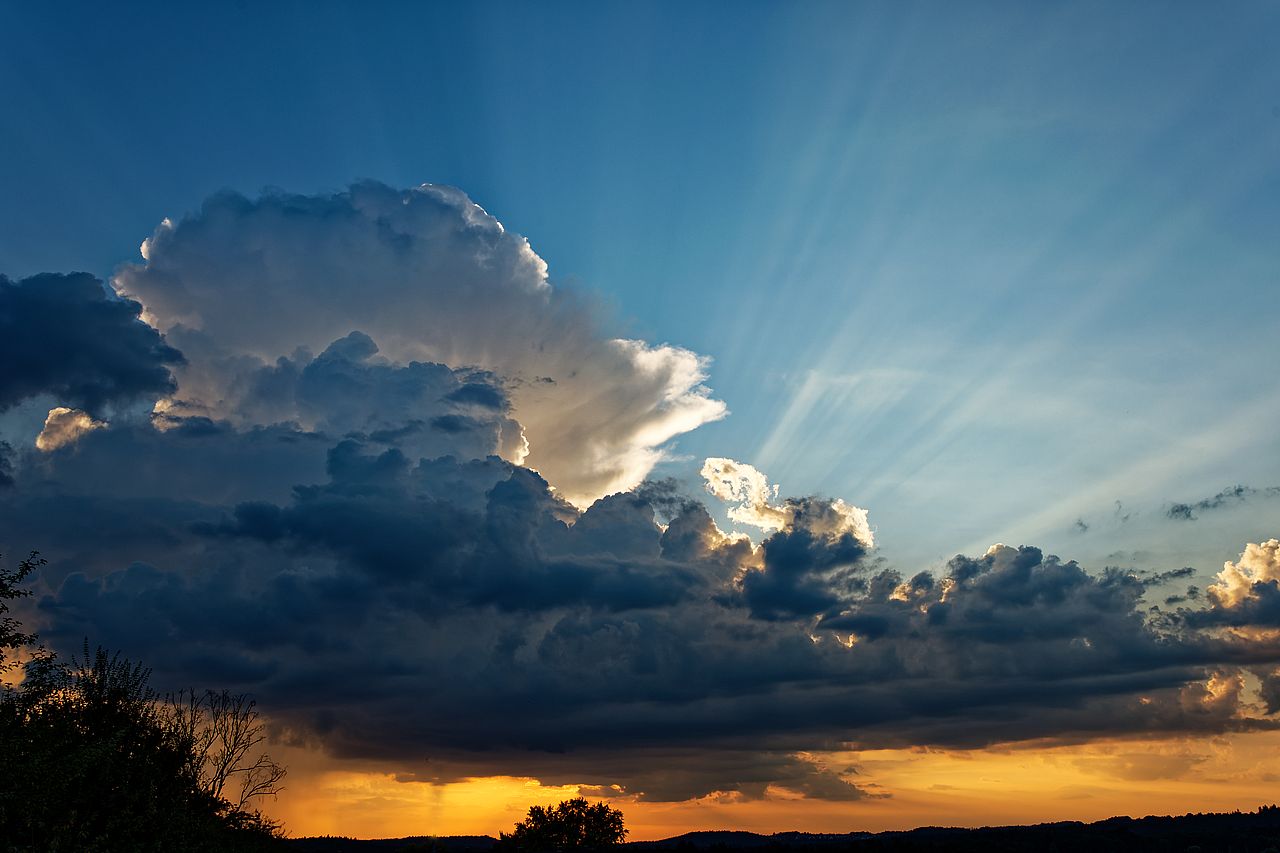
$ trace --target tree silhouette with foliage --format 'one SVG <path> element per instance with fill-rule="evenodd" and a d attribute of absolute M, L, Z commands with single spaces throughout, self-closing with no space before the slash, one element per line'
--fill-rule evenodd
<path fill-rule="evenodd" d="M 225 694 L 162 698 L 149 687 L 150 670 L 99 648 L 91 654 L 86 640 L 83 656 L 67 664 L 35 644 L 36 638 L 10 617 L 7 603 L 30 594 L 21 584 L 42 562 L 34 553 L 14 571 L 0 570 L 0 668 L 13 669 L 11 653 L 26 649 L 25 676 L 17 687 L 5 686 L 0 694 L 0 835 L 5 853 L 80 851 L 249 851 L 277 848 L 280 828 L 247 804 L 256 797 L 274 792 L 284 771 L 266 758 L 247 758 L 262 741 L 262 727 L 250 700 Z M 229 779 L 242 779 L 236 803 L 224 798 Z"/>
<path fill-rule="evenodd" d="M 29 596 L 31 592 L 21 585 L 35 570 L 47 562 L 33 551 L 28 557 L 20 562 L 16 570 L 10 571 L 0 565 L 0 675 L 13 668 L 17 662 L 9 659 L 6 650 L 13 651 L 32 645 L 36 639 L 35 635 L 22 632 L 20 621 L 8 615 L 10 611 L 9 601 Z"/>
<path fill-rule="evenodd" d="M 500 833 L 499 846 L 510 850 L 547 852 L 558 851 L 598 850 L 621 844 L 628 832 L 625 828 L 623 813 L 603 802 L 591 804 L 584 798 L 573 798 L 549 807 L 532 806 L 524 820 L 516 824 L 512 833 Z"/>

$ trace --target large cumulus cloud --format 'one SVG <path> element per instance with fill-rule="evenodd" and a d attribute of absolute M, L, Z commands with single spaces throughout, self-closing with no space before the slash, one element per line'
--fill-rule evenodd
<path fill-rule="evenodd" d="M 180 372 L 180 402 L 214 416 L 226 416 L 247 394 L 245 376 L 302 346 L 315 352 L 354 329 L 368 335 L 392 362 L 429 361 L 491 369 L 506 378 L 515 418 L 523 425 L 529 448 L 508 448 L 505 457 L 537 469 L 567 498 L 579 503 L 638 484 L 660 457 L 664 443 L 726 412 L 704 387 L 706 360 L 678 347 L 621 339 L 606 333 L 589 299 L 550 285 L 546 265 L 524 238 L 510 232 L 457 189 L 428 185 L 405 191 L 366 182 L 344 192 L 320 196 L 268 195 L 253 200 L 229 193 L 210 198 L 195 215 L 164 224 L 143 244 L 144 264 L 123 268 L 113 281 L 118 291 L 144 304 L 147 319 L 184 351 L 190 361 Z"/>
<path fill-rule="evenodd" d="M 135 303 L 52 278 L 39 285 L 85 314 L 115 318 L 99 327 L 114 343 L 68 337 L 68 350 L 11 385 L 10 400 L 43 395 L 55 401 L 40 437 L 0 436 L 0 546 L 41 549 L 50 557 L 36 619 L 46 640 L 72 650 L 87 636 L 148 663 L 161 687 L 210 686 L 252 691 L 281 734 L 346 758 L 376 761 L 413 780 L 516 773 L 664 801 L 719 793 L 752 799 L 778 790 L 835 801 L 879 796 L 873 780 L 823 758 L 848 747 L 929 744 L 961 748 L 1021 740 L 1275 728 L 1280 694 L 1276 541 L 1251 545 L 1194 607 L 1162 609 L 1147 594 L 1182 574 L 1086 568 L 1029 546 L 1000 546 L 932 568 L 888 566 L 876 553 L 867 511 L 834 496 L 785 496 L 751 465 L 716 456 L 702 466 L 707 490 L 759 539 L 718 528 L 709 507 L 671 482 L 643 480 L 670 438 L 724 412 L 702 385 L 705 362 L 684 350 L 609 338 L 584 301 L 550 287 L 540 258 L 459 192 L 430 186 L 401 192 L 373 183 L 325 197 L 218 195 L 193 216 L 161 227 L 145 245 L 146 263 L 121 271 L 114 284 Z M 17 321 L 41 316 L 28 298 Z"/>

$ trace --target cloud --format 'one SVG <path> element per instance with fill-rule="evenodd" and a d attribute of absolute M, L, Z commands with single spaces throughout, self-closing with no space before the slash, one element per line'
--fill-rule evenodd
<path fill-rule="evenodd" d="M 1176 615 L 1184 624 L 1197 628 L 1230 628 L 1232 636 L 1274 640 L 1276 633 L 1273 629 L 1280 627 L 1280 540 L 1272 539 L 1259 543 L 1248 543 L 1237 561 L 1227 561 L 1215 581 L 1205 591 L 1209 607 L 1200 609 L 1181 608 Z"/>
<path fill-rule="evenodd" d="M 1274 589 L 1280 581 L 1280 540 L 1272 539 L 1264 542 L 1248 544 L 1237 562 L 1226 562 L 1215 583 L 1208 587 L 1208 591 L 1214 602 L 1225 608 L 1239 607 L 1245 600 L 1261 594 L 1269 587 Z"/>
<path fill-rule="evenodd" d="M 392 443 L 409 456 L 433 458 L 449 452 L 471 458 L 493 454 L 522 460 L 528 449 L 520 424 L 508 415 L 511 407 L 502 380 L 490 373 L 473 369 L 456 370 L 438 363 L 410 362 L 401 366 L 376 357 L 380 349 L 374 339 L 356 330 L 331 343 L 315 358 L 305 349 L 240 374 L 238 384 L 221 400 L 220 411 L 241 425 L 288 423 L 335 435 L 357 433 L 383 443 Z"/>
<path fill-rule="evenodd" d="M 1208 760 L 1208 756 L 1182 753 L 1174 754 L 1140 753 L 1128 753 L 1113 756 L 1076 759 L 1073 763 L 1086 771 L 1099 772 L 1105 775 L 1128 781 L 1148 782 L 1157 780 L 1181 778 Z"/>
<path fill-rule="evenodd" d="M 1148 590 L 1187 574 L 1091 570 L 1033 547 L 1000 545 L 932 567 L 894 567 L 876 554 L 867 511 L 834 497 L 786 496 L 753 466 L 716 456 L 702 466 L 708 492 L 729 502 L 732 521 L 763 530 L 761 541 L 719 528 L 707 506 L 672 480 L 643 480 L 672 438 L 724 412 L 703 385 L 706 362 L 685 350 L 611 338 L 585 298 L 550 287 L 542 259 L 459 192 L 431 186 L 403 192 L 368 183 L 331 196 L 218 196 L 180 223 L 163 225 L 144 246 L 146 263 L 123 270 L 114 284 L 139 302 L 119 302 L 75 284 L 70 315 L 108 316 L 106 354 L 142 353 L 155 374 L 50 355 L 41 380 L 14 384 L 8 400 L 64 395 L 36 446 L 0 446 L 0 543 L 47 553 L 36 626 L 52 645 L 73 651 L 86 636 L 148 664 L 160 688 L 205 685 L 253 692 L 282 737 L 429 782 L 500 773 L 623 791 L 646 800 L 799 796 L 840 801 L 877 796 L 875 784 L 827 758 L 846 749 L 924 745 L 965 748 L 1020 741 L 1065 741 L 1148 733 L 1202 734 L 1276 727 L 1274 673 L 1280 661 L 1276 622 L 1275 540 L 1251 547 L 1224 571 L 1201 607 L 1164 610 L 1146 604 Z M 153 411 L 107 417 L 105 409 L 143 402 Z M 1124 765 L 1137 776 L 1168 768 Z"/>
<path fill-rule="evenodd" d="M 755 616 L 774 620 L 825 613 L 838 605 L 843 595 L 856 586 L 852 579 L 860 561 L 874 544 L 866 510 L 846 504 L 843 500 L 814 497 L 778 499 L 779 486 L 770 486 L 765 475 L 751 465 L 716 456 L 705 460 L 701 470 L 707 492 L 736 505 L 727 512 L 732 521 L 774 531 L 761 545 L 759 563 L 740 578 L 741 594 Z"/>
<path fill-rule="evenodd" d="M 56 401 L 98 416 L 110 405 L 128 405 L 139 400 L 150 401 L 175 390 L 170 370 L 182 364 L 182 354 L 167 344 L 161 335 L 138 319 L 141 308 L 137 302 L 111 296 L 101 281 L 86 273 L 60 274 L 47 273 L 15 281 L 0 274 L 0 362 L 6 366 L 0 373 L 0 411 L 40 395 L 48 395 Z"/>
<path fill-rule="evenodd" d="M 286 425 L 248 429 L 192 418 L 158 429 L 148 424 L 118 425 L 83 435 L 75 453 L 18 457 L 16 488 L 0 493 L 0 535 L 10 542 L 18 531 L 54 544 L 51 587 L 39 602 L 46 640 L 71 648 L 87 635 L 149 663 L 161 685 L 203 683 L 253 692 L 281 730 L 341 757 L 385 762 L 410 778 L 444 780 L 489 774 L 531 775 L 555 784 L 616 785 L 643 799 L 666 800 L 716 795 L 751 799 L 782 791 L 814 798 L 851 799 L 874 795 L 861 779 L 802 757 L 836 747 L 929 744 L 963 748 L 1010 741 L 1151 733 L 1201 733 L 1265 727 L 1267 720 L 1249 716 L 1238 667 L 1280 663 L 1280 647 L 1144 619 L 1146 580 L 1114 569 L 1097 575 L 1031 547 L 995 546 L 979 557 L 955 557 L 940 571 L 903 575 L 876 560 L 824 498 L 778 498 L 789 509 L 780 528 L 758 545 L 719 530 L 704 506 L 663 482 L 602 498 L 583 512 L 561 499 L 537 473 L 495 456 L 412 458 L 397 445 L 408 433 L 331 435 Z M 164 461 L 120 489 L 107 473 L 115 459 Z M 308 470 L 315 478 L 281 489 L 279 479 Z M 477 379 L 461 370 L 451 374 L 458 389 Z M 405 755 L 430 755 L 430 773 Z M 439 449 L 465 452 L 471 436 Z"/>
<path fill-rule="evenodd" d="M 670 753 L 662 757 L 646 755 L 640 768 L 628 770 L 626 757 L 615 767 L 606 766 L 614 776 L 631 780 L 630 787 L 614 786 L 581 792 L 587 796 L 613 797 L 630 794 L 646 802 L 674 802 L 707 797 L 740 802 L 766 799 L 780 791 L 809 798 L 838 802 L 848 802 L 885 797 L 868 786 L 858 784 L 856 768 L 831 768 L 804 753 L 766 752 L 743 750 L 717 750 L 710 752 L 694 751 Z M 553 766 L 541 769 L 542 776 L 569 784 L 574 783 L 570 776 L 561 777 Z"/>
<path fill-rule="evenodd" d="M 708 492 L 725 501 L 738 504 L 729 510 L 728 515 L 733 521 L 767 530 L 784 529 L 797 523 L 820 535 L 837 537 L 848 533 L 866 547 L 874 545 L 874 537 L 868 523 L 866 510 L 847 504 L 841 499 L 828 500 L 813 497 L 800 500 L 788 499 L 777 503 L 779 487 L 769 485 L 766 476 L 751 465 L 720 457 L 705 459 L 701 472 Z"/>
<path fill-rule="evenodd" d="M 523 427 L 529 454 L 512 444 L 504 457 L 536 468 L 565 498 L 585 506 L 597 497 L 637 485 L 663 455 L 666 442 L 726 413 L 705 387 L 707 360 L 683 348 L 618 338 L 608 333 L 590 298 L 550 285 L 547 266 L 529 245 L 455 188 L 427 185 L 403 191 L 368 181 L 337 194 L 310 196 L 269 194 L 255 200 L 228 193 L 209 198 L 198 213 L 174 223 L 166 220 L 143 245 L 144 263 L 122 268 L 113 281 L 116 290 L 142 303 L 147 320 L 167 334 L 187 355 L 176 400 L 186 409 L 217 418 L 230 417 L 227 400 L 243 401 L 248 378 L 300 347 L 313 352 L 356 329 L 375 341 L 390 365 L 422 361 L 490 370 L 504 377 L 512 415 Z M 442 420 L 435 427 L 447 430 L 456 420 Z"/>
<path fill-rule="evenodd" d="M 1271 498 L 1280 496 L 1280 487 L 1269 487 L 1261 490 L 1243 485 L 1236 485 L 1226 488 L 1213 496 L 1193 503 L 1174 503 L 1165 510 L 1166 517 L 1173 520 L 1194 521 L 1199 517 L 1194 513 L 1216 510 L 1243 503 L 1256 496 Z"/>
<path fill-rule="evenodd" d="M 40 451 L 50 452 L 74 443 L 85 433 L 106 427 L 105 423 L 94 419 L 85 412 L 64 407 L 55 407 L 49 411 L 43 427 L 36 439 L 36 446 Z"/>
<path fill-rule="evenodd" d="M 712 457 L 705 460 L 700 473 L 706 482 L 707 491 L 724 501 L 738 504 L 729 510 L 729 517 L 736 521 L 766 530 L 780 528 L 785 522 L 784 512 L 772 503 L 777 500 L 779 486 L 769 486 L 766 476 L 752 466 L 725 458 Z"/>
<path fill-rule="evenodd" d="M 1162 585 L 1174 580 L 1182 579 L 1194 576 L 1196 572 L 1195 567 L 1181 567 L 1181 568 L 1157 572 L 1141 572 L 1135 574 L 1146 586 L 1150 587 Z"/>
<path fill-rule="evenodd" d="M 1267 713 L 1273 715 L 1280 714 L 1280 668 L 1270 672 L 1263 671 L 1258 673 L 1260 684 L 1260 697 L 1263 701 Z"/>

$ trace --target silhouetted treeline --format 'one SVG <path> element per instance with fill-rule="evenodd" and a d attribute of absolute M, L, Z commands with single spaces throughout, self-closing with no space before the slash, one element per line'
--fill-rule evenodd
<path fill-rule="evenodd" d="M 234 803 L 223 796 L 228 779 L 236 778 L 249 797 L 271 792 L 284 771 L 264 757 L 246 760 L 262 738 L 252 702 L 225 693 L 160 697 L 148 686 L 149 670 L 99 649 L 67 664 L 34 644 L 36 639 L 8 614 L 8 602 L 29 594 L 20 584 L 42 562 L 33 555 L 14 571 L 0 570 L 0 671 L 14 671 L 20 651 L 25 672 L 19 686 L 0 689 L 0 852 L 9 853 L 148 851 L 252 851 L 281 848 L 278 828 L 238 797 Z"/>
<path fill-rule="evenodd" d="M 902 832 L 827 834 L 792 832 L 764 835 L 747 832 L 697 832 L 659 841 L 626 843 L 621 847 L 633 853 L 730 853 L 747 850 L 753 853 L 1013 853 L 1115 853 L 1134 850 L 1143 853 L 1280 853 L 1280 807 L 1267 806 L 1250 813 L 1189 814 L 1175 817 L 1113 818 L 1094 823 L 1064 822 L 1026 826 L 994 827 L 975 829 L 927 827 Z M 469 836 L 457 838 L 414 838 L 368 841 L 334 838 L 293 839 L 287 844 L 302 853 L 404 853 L 424 851 L 435 853 L 483 853 L 496 839 Z"/>

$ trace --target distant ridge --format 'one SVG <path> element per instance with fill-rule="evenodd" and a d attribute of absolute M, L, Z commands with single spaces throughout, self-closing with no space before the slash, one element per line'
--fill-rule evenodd
<path fill-rule="evenodd" d="M 766 835 L 745 831 L 696 831 L 661 840 L 625 843 L 625 853 L 659 853 L 663 851 L 705 851 L 766 850 L 793 853 L 847 851 L 854 853 L 971 853 L 1020 853 L 1025 850 L 1040 853 L 1139 851 L 1146 853 L 1280 853 L 1280 808 L 1272 804 L 1247 813 L 1191 813 L 1180 816 L 1114 817 L 1092 823 L 1069 821 L 1023 826 L 968 828 L 926 826 L 906 831 L 831 833 L 782 832 Z M 325 837 L 290 839 L 287 845 L 302 853 L 486 853 L 497 841 L 489 836 L 422 837 L 370 840 Z"/>
<path fill-rule="evenodd" d="M 483 853 L 496 845 L 496 839 L 489 836 L 415 836 L 392 839 L 355 839 L 338 836 L 321 836 L 289 839 L 285 842 L 295 850 L 310 853 L 344 853 L 348 851 L 367 851 L 371 853 L 415 853 L 422 851 L 439 851 L 443 853 Z"/>
<path fill-rule="evenodd" d="M 628 851 L 650 851 L 693 848 L 698 849 L 722 848 L 731 849 L 749 849 L 767 847 L 807 847 L 823 845 L 833 842 L 838 843 L 873 837 L 874 833 L 864 832 L 838 833 L 810 833 L 798 831 L 787 831 L 766 835 L 746 831 L 724 830 L 705 830 L 690 832 L 663 840 L 630 842 L 624 845 Z"/>

